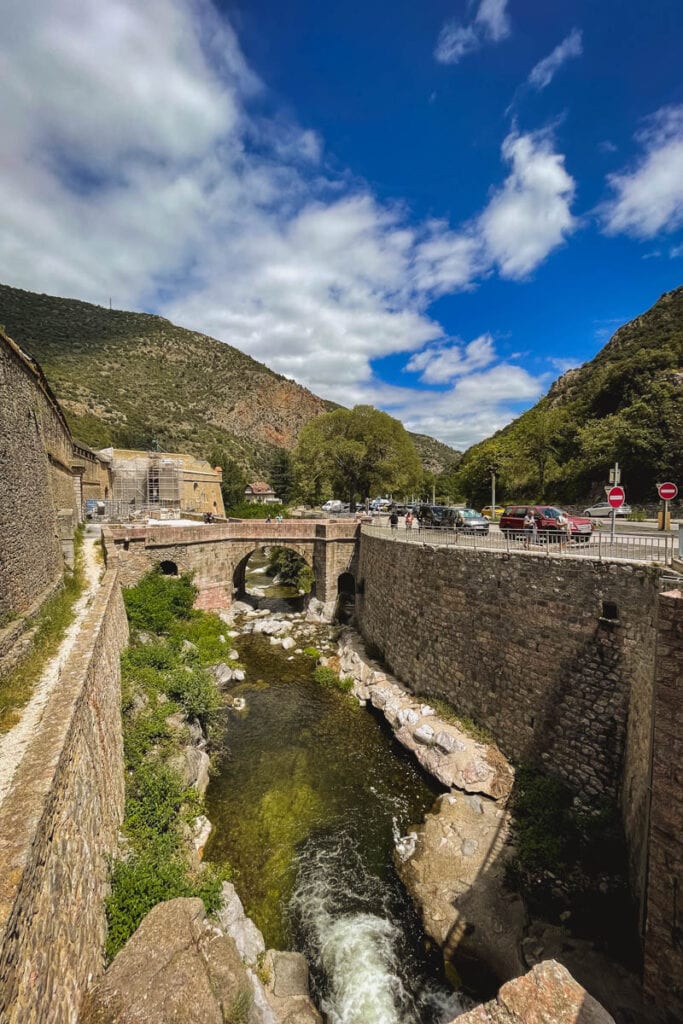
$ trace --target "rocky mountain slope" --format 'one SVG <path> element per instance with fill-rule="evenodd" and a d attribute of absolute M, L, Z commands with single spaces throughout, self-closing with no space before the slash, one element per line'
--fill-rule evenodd
<path fill-rule="evenodd" d="M 498 468 L 499 496 L 504 500 L 535 499 L 573 501 L 603 494 L 610 466 L 618 459 L 628 499 L 635 501 L 657 501 L 655 482 L 668 479 L 683 483 L 683 286 L 664 294 L 649 310 L 620 328 L 594 359 L 564 374 L 535 406 L 492 437 L 468 450 L 456 474 L 459 488 L 476 500 L 485 500 L 490 491 L 489 465 Z"/>
<path fill-rule="evenodd" d="M 229 345 L 178 326 L 159 316 L 110 309 L 79 301 L 48 296 L 0 285 L 0 320 L 9 335 L 39 361 L 65 411 L 75 437 L 94 447 L 112 446 L 186 451 L 205 457 L 215 448 L 223 449 L 249 472 L 264 473 L 278 449 L 292 449 L 304 424 L 334 406 Z M 459 454 L 432 438 L 412 435 L 426 469 L 437 473 L 456 462 Z"/>

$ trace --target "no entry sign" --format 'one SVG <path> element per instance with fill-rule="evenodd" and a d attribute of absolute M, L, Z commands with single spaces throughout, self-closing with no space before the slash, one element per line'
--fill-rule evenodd
<path fill-rule="evenodd" d="M 617 509 L 623 505 L 625 500 L 625 493 L 623 488 L 619 486 L 615 486 L 610 489 L 607 498 L 608 502 L 612 508 Z"/>
<path fill-rule="evenodd" d="M 675 499 L 678 493 L 678 489 L 675 483 L 669 482 L 658 484 L 658 491 L 660 499 L 667 501 Z"/>

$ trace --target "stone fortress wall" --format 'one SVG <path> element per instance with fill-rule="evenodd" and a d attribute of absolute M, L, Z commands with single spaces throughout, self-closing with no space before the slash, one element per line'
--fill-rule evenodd
<path fill-rule="evenodd" d="M 669 719 L 678 723 L 680 745 L 681 693 L 656 687 L 655 656 L 657 645 L 666 652 L 670 674 L 679 655 L 658 634 L 660 571 L 653 567 L 415 545 L 363 532 L 359 557 L 357 609 L 359 625 L 366 640 L 379 650 L 392 671 L 421 693 L 446 698 L 463 715 L 488 728 L 503 751 L 516 763 L 538 761 L 590 801 L 607 797 L 620 803 L 629 852 L 632 885 L 641 908 L 641 925 L 644 929 L 649 887 L 655 882 L 650 852 L 651 830 L 649 800 L 651 773 L 653 707 L 668 696 L 671 706 L 662 726 L 662 744 L 653 752 L 673 770 L 666 735 Z M 668 949 L 681 969 L 683 960 L 676 951 L 676 900 L 668 882 L 667 901 L 662 913 L 672 929 L 659 928 L 658 952 Z M 672 866 L 672 849 L 680 851 L 683 834 L 683 807 L 678 803 L 674 821 L 667 803 L 666 837 L 660 841 Z M 673 783 L 681 790 L 682 777 Z"/>
<path fill-rule="evenodd" d="M 64 571 L 64 559 L 61 546 L 62 532 L 71 533 L 79 517 L 72 473 L 72 440 L 65 418 L 39 366 L 0 330 L 0 624 L 25 613 L 58 585 Z M 67 520 L 65 531 L 60 528 L 60 515 Z"/>
<path fill-rule="evenodd" d="M 120 653 L 127 643 L 128 625 L 115 567 L 108 569 L 72 652 L 49 699 L 39 727 L 24 756 L 18 778 L 0 806 L 0 1021 L 4 1024 L 49 1024 L 76 1020 L 82 998 L 91 981 L 102 972 L 105 935 L 104 899 L 108 885 L 108 857 L 114 853 L 123 812 L 124 779 L 120 701 Z"/>

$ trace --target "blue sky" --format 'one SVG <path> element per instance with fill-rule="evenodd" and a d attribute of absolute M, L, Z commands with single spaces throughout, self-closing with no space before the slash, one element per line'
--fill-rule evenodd
<path fill-rule="evenodd" d="M 408 426 L 462 448 L 493 432 L 537 399 L 561 371 L 592 357 L 618 327 L 683 280 L 683 5 L 677 0 L 479 0 L 317 3 L 307 0 L 145 0 L 27 0 L 9 6 L 0 43 L 5 85 L 0 120 L 5 145 L 0 174 L 4 229 L 0 236 L 0 280 L 20 287 L 157 313 L 231 343 L 324 396 L 348 405 L 367 401 L 396 414 Z"/>

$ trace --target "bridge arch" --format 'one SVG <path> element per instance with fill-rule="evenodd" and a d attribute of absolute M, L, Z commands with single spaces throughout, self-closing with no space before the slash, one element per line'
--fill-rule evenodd
<path fill-rule="evenodd" d="M 303 545 L 293 542 L 275 543 L 264 541 L 249 545 L 249 550 L 241 554 L 234 568 L 232 581 L 233 585 L 233 594 L 238 598 L 247 594 L 246 585 L 246 571 L 249 560 L 256 552 L 265 550 L 274 547 L 279 547 L 292 551 L 300 557 L 303 563 L 309 567 L 313 574 L 313 582 L 310 592 L 305 596 L 309 598 L 315 596 L 316 590 L 315 571 L 313 551 Z"/>

